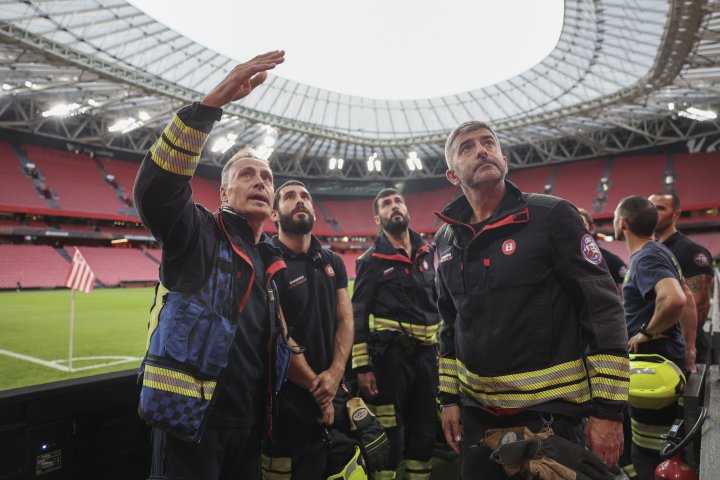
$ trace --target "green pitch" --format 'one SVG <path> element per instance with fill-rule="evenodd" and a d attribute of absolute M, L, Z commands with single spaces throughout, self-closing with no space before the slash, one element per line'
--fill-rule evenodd
<path fill-rule="evenodd" d="M 137 368 L 145 350 L 147 325 L 154 292 L 152 288 L 136 289 L 96 289 L 91 294 L 75 293 L 75 321 L 73 343 L 73 371 L 67 371 L 69 346 L 70 290 L 41 291 L 0 292 L 0 390 L 15 388 L 122 370 Z M 353 283 L 351 279 L 349 287 L 351 294 Z"/>

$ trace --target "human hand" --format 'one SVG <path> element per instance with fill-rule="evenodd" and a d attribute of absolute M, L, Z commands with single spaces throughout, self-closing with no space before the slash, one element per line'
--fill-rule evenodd
<path fill-rule="evenodd" d="M 365 373 L 359 373 L 357 376 L 358 381 L 358 385 L 362 394 L 367 397 L 372 397 L 376 396 L 379 392 L 378 391 L 376 379 L 373 372 L 367 372 Z"/>
<path fill-rule="evenodd" d="M 455 453 L 459 455 L 461 454 L 462 446 L 462 430 L 460 418 L 460 408 L 456 405 L 446 405 L 442 411 L 442 429 L 446 442 Z"/>
<path fill-rule="evenodd" d="M 321 415 L 317 419 L 319 423 L 326 426 L 331 426 L 334 422 L 334 405 L 330 402 L 321 407 Z"/>
<path fill-rule="evenodd" d="M 696 363 L 696 348 L 688 346 L 686 352 L 686 366 L 687 370 L 691 373 L 695 373 L 698 371 L 698 367 Z"/>
<path fill-rule="evenodd" d="M 328 402 L 331 402 L 335 396 L 342 376 L 342 371 L 337 371 L 331 367 L 331 368 L 320 373 L 313 381 L 309 390 L 313 396 L 318 405 L 322 405 Z"/>
<path fill-rule="evenodd" d="M 229 73 L 217 86 L 213 88 L 201 102 L 202 104 L 214 107 L 223 107 L 232 102 L 240 99 L 248 95 L 252 90 L 265 81 L 267 77 L 267 70 L 273 69 L 279 64 L 284 62 L 284 50 L 276 50 L 255 57 L 246 63 L 240 64 L 233 68 Z"/>
<path fill-rule="evenodd" d="M 624 442 L 622 422 L 589 417 L 585 429 L 585 441 L 586 445 L 591 451 L 605 462 L 609 467 L 617 464 L 622 453 Z"/>

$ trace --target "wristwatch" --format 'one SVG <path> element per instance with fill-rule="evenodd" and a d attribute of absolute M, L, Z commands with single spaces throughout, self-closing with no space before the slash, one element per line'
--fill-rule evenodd
<path fill-rule="evenodd" d="M 639 330 L 640 333 L 645 336 L 649 339 L 652 339 L 656 336 L 652 334 L 651 334 L 646 330 L 647 326 L 647 323 L 646 323 L 642 325 Z"/>

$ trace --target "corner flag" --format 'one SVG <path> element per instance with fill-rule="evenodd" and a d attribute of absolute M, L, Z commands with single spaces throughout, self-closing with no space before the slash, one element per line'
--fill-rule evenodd
<path fill-rule="evenodd" d="M 89 293 L 93 290 L 95 281 L 95 276 L 87 263 L 77 248 L 75 250 L 72 262 L 66 281 L 66 286 L 72 289 Z"/>

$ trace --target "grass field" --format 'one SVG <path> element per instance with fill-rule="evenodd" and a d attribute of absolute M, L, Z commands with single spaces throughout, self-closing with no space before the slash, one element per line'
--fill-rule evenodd
<path fill-rule="evenodd" d="M 149 312 L 154 293 L 152 288 L 132 289 L 96 289 L 91 294 L 75 293 L 75 321 L 73 343 L 73 372 L 67 371 L 69 346 L 70 290 L 41 291 L 0 292 L 0 390 L 27 386 L 109 372 L 137 368 L 144 353 Z M 353 283 L 351 279 L 349 287 L 351 293 Z"/>
<path fill-rule="evenodd" d="M 69 343 L 70 290 L 40 291 L 0 292 L 0 390 L 32 385 L 121 370 L 137 368 L 144 353 L 149 309 L 152 303 L 153 288 L 136 289 L 96 289 L 91 294 L 75 293 L 75 320 L 73 350 L 73 372 L 67 371 Z"/>

